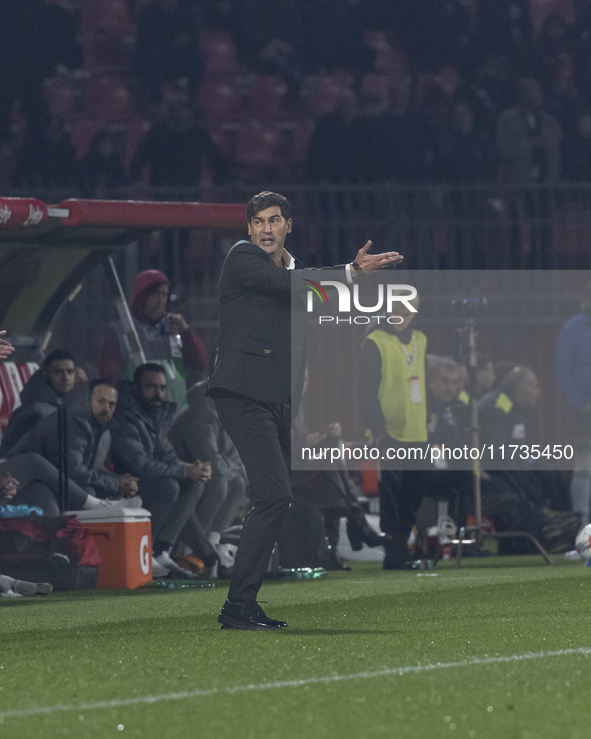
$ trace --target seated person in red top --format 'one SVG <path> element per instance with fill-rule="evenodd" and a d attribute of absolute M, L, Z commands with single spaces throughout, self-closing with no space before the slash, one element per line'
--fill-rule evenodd
<path fill-rule="evenodd" d="M 204 343 L 190 327 L 182 315 L 169 312 L 169 304 L 171 289 L 170 281 L 161 271 L 152 269 L 140 272 L 136 277 L 130 307 L 137 333 L 147 362 L 156 361 L 166 369 L 169 399 L 177 403 L 180 408 L 186 404 L 187 387 L 208 376 L 208 353 Z M 132 379 L 135 368 L 131 359 L 129 345 L 121 325 L 114 322 L 105 335 L 99 358 L 99 372 L 101 376 L 114 382 L 123 378 Z"/>

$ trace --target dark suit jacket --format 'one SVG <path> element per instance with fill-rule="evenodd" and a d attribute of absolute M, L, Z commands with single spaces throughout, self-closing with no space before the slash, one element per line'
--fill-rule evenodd
<path fill-rule="evenodd" d="M 233 392 L 258 400 L 280 403 L 291 399 L 294 406 L 298 406 L 303 384 L 305 357 L 304 295 L 307 289 L 305 283 L 298 281 L 298 276 L 310 274 L 308 270 L 301 270 L 301 264 L 296 259 L 296 271 L 278 268 L 261 248 L 248 241 L 239 241 L 232 248 L 225 259 L 219 285 L 220 296 L 219 309 L 220 329 L 215 363 L 208 387 L 208 394 L 213 395 L 219 390 Z M 292 341 L 292 278 L 294 282 L 294 310 L 301 310 L 301 320 L 294 321 L 295 334 Z"/>

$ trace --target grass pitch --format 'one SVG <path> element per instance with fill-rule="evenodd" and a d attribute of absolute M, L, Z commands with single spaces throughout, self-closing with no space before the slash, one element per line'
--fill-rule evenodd
<path fill-rule="evenodd" d="M 55 594 L 48 598 L 0 601 L 0 738 L 7 739 L 69 737 L 94 739 L 104 737 L 254 739 L 304 737 L 474 738 L 581 739 L 589 734 L 591 679 L 591 568 L 555 557 L 556 566 L 548 567 L 533 557 L 466 560 L 458 572 L 450 561 L 441 563 L 433 573 L 383 572 L 378 563 L 355 563 L 352 573 L 331 573 L 325 581 L 268 583 L 259 594 L 269 615 L 287 620 L 290 628 L 280 633 L 221 631 L 216 619 L 228 589 L 222 586 L 210 590 L 121 592 L 107 591 Z"/>

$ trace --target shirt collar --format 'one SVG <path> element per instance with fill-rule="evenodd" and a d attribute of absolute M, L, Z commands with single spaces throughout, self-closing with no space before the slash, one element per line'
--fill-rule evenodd
<path fill-rule="evenodd" d="M 285 249 L 284 248 L 284 253 L 287 258 L 287 262 L 286 269 L 290 270 L 294 270 L 295 268 L 295 260 L 293 256 Z"/>

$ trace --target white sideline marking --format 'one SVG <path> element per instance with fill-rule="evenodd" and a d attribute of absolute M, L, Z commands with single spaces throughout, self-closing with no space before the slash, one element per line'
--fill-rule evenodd
<path fill-rule="evenodd" d="M 291 687 L 298 687 L 315 684 L 324 684 L 352 680 L 361 680 L 387 676 L 402 676 L 408 674 L 448 669 L 516 662 L 571 655 L 591 655 L 591 647 L 577 648 L 504 656 L 477 658 L 459 662 L 454 662 L 412 665 L 394 668 L 386 668 L 370 672 L 361 672 L 344 675 L 332 675 L 306 678 L 298 680 L 280 681 L 204 690 L 196 690 L 156 695 L 73 704 L 55 704 L 51 706 L 41 706 L 23 710 L 15 710 L 0 712 L 0 719 L 26 717 L 63 712 L 91 710 L 105 708 L 116 708 L 142 704 L 152 704 L 160 702 L 227 694 Z"/>

